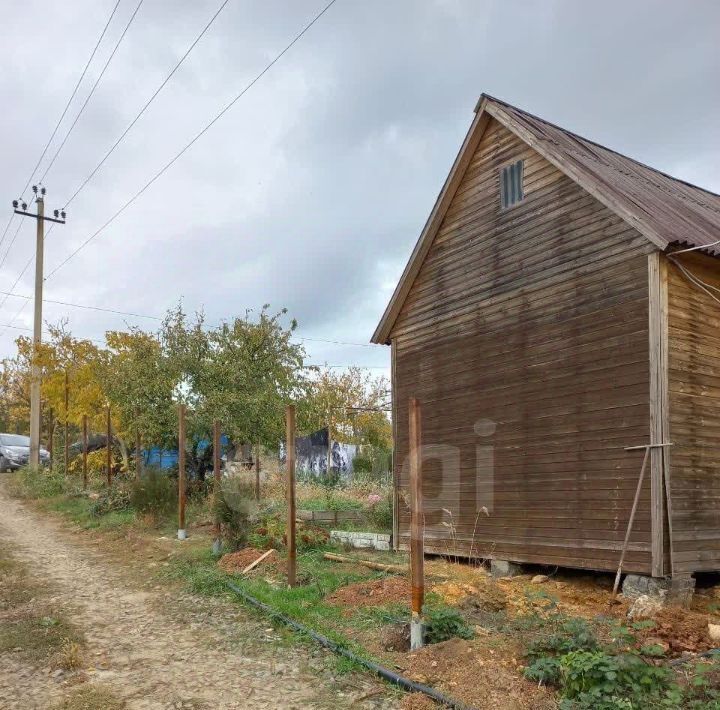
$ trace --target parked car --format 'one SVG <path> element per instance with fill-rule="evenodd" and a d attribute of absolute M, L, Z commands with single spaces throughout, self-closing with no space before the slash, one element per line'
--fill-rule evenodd
<path fill-rule="evenodd" d="M 0 471 L 4 471 L 17 469 L 27 464 L 29 460 L 30 448 L 30 439 L 26 436 L 14 434 L 0 433 Z M 40 450 L 40 461 L 41 465 L 48 465 L 50 461 L 50 455 L 48 451 L 41 447 Z"/>

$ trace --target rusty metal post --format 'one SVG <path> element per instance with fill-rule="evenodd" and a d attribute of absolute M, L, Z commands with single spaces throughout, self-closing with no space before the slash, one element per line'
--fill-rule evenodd
<path fill-rule="evenodd" d="M 424 600 L 424 555 L 422 475 L 422 429 L 420 404 L 416 398 L 409 398 L 409 454 L 410 476 L 410 499 L 411 519 L 410 523 L 411 603 L 411 651 L 423 647 L 423 622 L 422 615 Z"/>
<path fill-rule="evenodd" d="M 83 415 L 83 440 L 82 463 L 83 489 L 87 489 L 88 481 L 88 419 L 87 415 Z"/>
<path fill-rule="evenodd" d="M 213 422 L 213 462 L 214 484 L 214 493 L 217 500 L 221 493 L 221 440 L 220 422 L 216 418 Z M 222 532 L 220 520 L 217 519 L 215 525 L 215 539 L 213 543 L 213 553 L 219 555 L 222 550 Z"/>
<path fill-rule="evenodd" d="M 112 484 L 112 442 L 111 419 L 111 409 L 108 404 L 106 419 L 106 467 L 107 485 L 109 488 Z"/>
<path fill-rule="evenodd" d="M 286 405 L 286 455 L 287 477 L 287 527 L 286 531 L 287 547 L 287 579 L 289 587 L 294 587 L 296 583 L 296 511 L 295 488 L 295 465 L 296 457 L 295 446 L 296 424 L 296 414 L 294 405 Z"/>
<path fill-rule="evenodd" d="M 260 475 L 261 466 L 260 461 L 260 443 L 257 443 L 256 446 L 255 469 L 255 497 L 257 501 L 260 501 L 261 496 Z"/>
<path fill-rule="evenodd" d="M 68 474 L 69 460 L 68 429 L 69 390 L 69 382 L 67 369 L 65 370 L 64 377 L 64 454 L 64 475 Z"/>
<path fill-rule="evenodd" d="M 178 410 L 178 516 L 178 531 L 177 536 L 179 540 L 185 540 L 187 536 L 185 526 L 186 490 L 186 474 L 185 441 L 186 437 L 185 422 L 185 404 L 180 404 Z"/>

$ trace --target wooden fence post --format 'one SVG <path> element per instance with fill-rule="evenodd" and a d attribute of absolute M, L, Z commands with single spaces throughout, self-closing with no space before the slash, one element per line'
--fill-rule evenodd
<path fill-rule="evenodd" d="M 295 463 L 296 459 L 295 444 L 296 424 L 295 405 L 286 405 L 286 454 L 287 476 L 287 527 L 286 531 L 287 547 L 287 576 L 288 586 L 293 588 L 296 584 L 296 511 L 295 488 Z"/>
<path fill-rule="evenodd" d="M 216 501 L 221 492 L 221 445 L 220 441 L 221 437 L 220 427 L 220 423 L 216 418 L 213 422 L 213 462 L 214 484 L 214 492 Z M 221 524 L 218 517 L 215 524 L 215 539 L 213 543 L 213 553 L 218 556 L 222 550 L 222 535 Z M 219 510 L 216 502 L 216 511 L 219 512 Z"/>
<path fill-rule="evenodd" d="M 422 432 L 420 404 L 416 398 L 409 398 L 409 453 L 410 475 L 410 507 L 411 511 L 410 532 L 411 594 L 411 651 L 423 647 L 423 622 L 422 615 L 424 600 L 424 529 L 422 483 Z"/>
<path fill-rule="evenodd" d="M 109 488 L 112 484 L 112 443 L 111 420 L 111 409 L 108 404 L 106 416 L 106 467 L 107 485 Z"/>
<path fill-rule="evenodd" d="M 261 497 L 260 474 L 260 443 L 257 443 L 256 446 L 255 469 L 255 496 L 257 501 L 259 501 Z"/>
<path fill-rule="evenodd" d="M 178 531 L 177 536 L 179 540 L 185 540 L 187 536 L 185 526 L 186 489 L 185 452 L 185 440 L 186 436 L 185 427 L 185 404 L 180 404 L 178 410 L 178 512 Z"/>
<path fill-rule="evenodd" d="M 87 468 L 88 460 L 88 418 L 86 414 L 83 417 L 83 441 L 82 464 L 83 485 L 83 489 L 87 489 L 88 481 L 88 466 Z"/>

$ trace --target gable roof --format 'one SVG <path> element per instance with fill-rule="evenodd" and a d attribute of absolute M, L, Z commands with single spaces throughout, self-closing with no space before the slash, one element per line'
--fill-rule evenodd
<path fill-rule="evenodd" d="M 475 116 L 461 148 L 392 297 L 372 338 L 373 343 L 387 343 L 390 332 L 488 123 L 491 117 L 495 119 L 643 235 L 660 250 L 666 250 L 671 244 L 678 243 L 699 247 L 711 254 L 720 255 L 720 195 L 675 178 L 483 93 L 478 103 Z"/>

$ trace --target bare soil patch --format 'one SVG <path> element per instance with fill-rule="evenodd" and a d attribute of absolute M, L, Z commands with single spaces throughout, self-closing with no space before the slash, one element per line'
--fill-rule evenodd
<path fill-rule="evenodd" d="M 262 556 L 266 551 L 248 547 L 232 553 L 225 554 L 218 562 L 218 566 L 227 573 L 234 574 L 241 573 L 244 569 Z M 266 558 L 256 569 L 276 559 L 276 554 L 274 553 Z"/>
<path fill-rule="evenodd" d="M 486 639 L 481 642 L 453 639 L 448 641 L 431 645 L 412 653 L 406 654 L 395 663 L 413 680 L 445 689 L 456 699 L 473 707 L 501 710 L 549 710 L 556 707 L 556 700 L 552 692 L 520 677 L 521 660 L 513 647 L 500 642 L 489 644 Z M 405 708 L 421 708 L 413 695 L 405 699 Z"/>
<path fill-rule="evenodd" d="M 383 605 L 398 602 L 407 602 L 410 598 L 410 585 L 408 580 L 403 577 L 391 576 L 370 581 L 351 584 L 338 589 L 326 599 L 329 603 L 352 608 Z"/>

